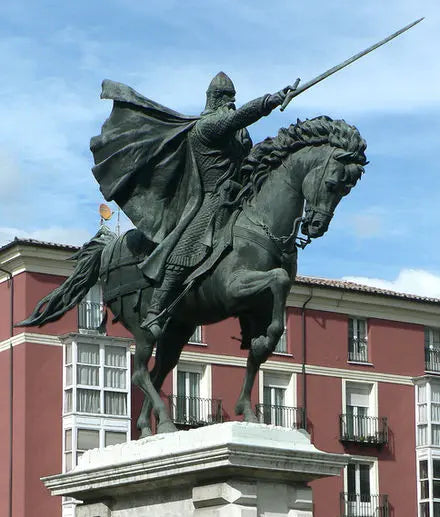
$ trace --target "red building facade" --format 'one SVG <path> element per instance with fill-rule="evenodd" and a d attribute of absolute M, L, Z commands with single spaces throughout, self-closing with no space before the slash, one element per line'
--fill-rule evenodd
<path fill-rule="evenodd" d="M 314 481 L 314 517 L 343 516 L 420 517 L 440 515 L 440 301 L 399 294 L 344 282 L 300 277 L 288 297 L 286 312 L 286 331 L 275 354 L 263 365 L 251 397 L 261 422 L 308 429 L 314 444 L 321 450 L 348 454 L 350 462 L 341 477 Z M 137 416 L 142 400 L 140 393 L 130 387 L 130 358 L 134 348 L 134 341 L 122 325 L 109 323 L 104 334 L 98 328 L 103 310 L 98 287 L 93 288 L 80 307 L 71 311 L 58 321 L 39 328 L 11 329 L 11 321 L 20 321 L 30 314 L 37 301 L 61 283 L 74 267 L 67 259 L 77 248 L 33 241 L 16 240 L 0 249 L 0 469 L 0 515 L 19 517 L 73 515 L 74 501 L 49 496 L 39 478 L 73 468 L 85 449 L 137 438 L 137 429 L 131 415 Z M 233 319 L 198 329 L 183 353 L 178 366 L 167 378 L 161 392 L 178 427 L 185 428 L 236 419 L 233 409 L 244 378 L 247 353 L 240 350 L 238 322 Z"/>

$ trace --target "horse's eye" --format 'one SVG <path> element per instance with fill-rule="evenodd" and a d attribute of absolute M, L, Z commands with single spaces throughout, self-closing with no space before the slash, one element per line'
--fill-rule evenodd
<path fill-rule="evenodd" d="M 326 180 L 325 182 L 327 190 L 330 192 L 334 192 L 336 188 L 337 184 L 337 182 L 333 180 Z"/>

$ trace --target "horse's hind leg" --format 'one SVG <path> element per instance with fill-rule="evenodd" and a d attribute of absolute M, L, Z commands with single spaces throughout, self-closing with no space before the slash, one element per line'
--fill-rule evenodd
<path fill-rule="evenodd" d="M 173 320 L 171 320 L 167 326 L 164 334 L 157 344 L 155 362 L 154 366 L 150 374 L 153 385 L 156 391 L 159 392 L 166 377 L 169 373 L 177 364 L 183 347 L 188 341 L 190 337 L 194 332 L 196 326 Z M 141 412 L 138 421 L 138 428 L 143 428 L 144 430 L 141 437 L 148 435 L 150 416 L 153 406 L 150 397 L 145 397 Z M 159 424 L 158 433 L 163 432 L 163 428 Z"/>

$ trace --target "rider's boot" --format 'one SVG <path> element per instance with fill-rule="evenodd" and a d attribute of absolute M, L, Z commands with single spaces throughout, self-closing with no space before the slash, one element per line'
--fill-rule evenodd
<path fill-rule="evenodd" d="M 156 288 L 153 292 L 149 308 L 145 317 L 140 326 L 144 329 L 149 329 L 156 341 L 162 336 L 167 319 L 169 314 L 166 310 L 175 299 L 179 295 L 183 281 L 185 277 L 185 267 L 167 265 L 165 271 L 163 281 L 160 287 Z"/>

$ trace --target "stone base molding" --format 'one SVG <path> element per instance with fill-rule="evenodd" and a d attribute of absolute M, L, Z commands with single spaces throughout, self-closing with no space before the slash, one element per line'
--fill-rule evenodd
<path fill-rule="evenodd" d="M 158 435 L 140 440 L 88 451 L 82 457 L 78 466 L 70 472 L 43 478 L 43 482 L 53 495 L 73 497 L 84 502 L 76 507 L 76 517 L 235 517 L 312 517 L 312 493 L 307 484 L 311 480 L 340 474 L 348 460 L 345 455 L 324 453 L 315 448 L 306 432 L 259 424 L 229 422 L 187 431 Z"/>

